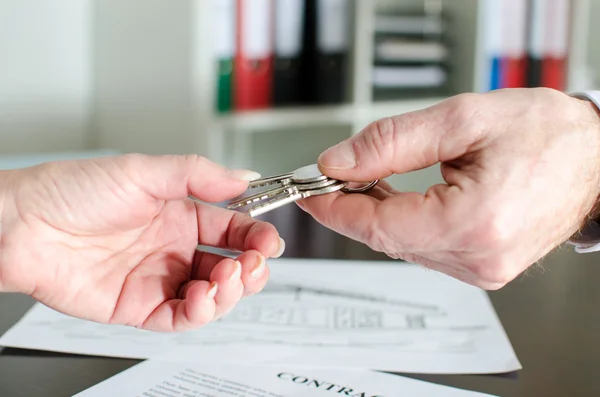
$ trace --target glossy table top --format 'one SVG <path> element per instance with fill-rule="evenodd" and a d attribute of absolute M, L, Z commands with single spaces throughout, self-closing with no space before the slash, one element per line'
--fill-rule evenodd
<path fill-rule="evenodd" d="M 501 290 L 488 293 L 524 368 L 515 374 L 485 376 L 407 375 L 424 380 L 484 392 L 503 397 L 521 396 L 568 397 L 600 396 L 600 287 L 600 254 L 577 254 L 566 248 L 550 254 L 538 267 L 533 267 L 525 274 Z M 71 396 L 135 364 L 138 360 L 130 360 L 60 354 L 6 348 L 0 351 L 0 397 Z M 293 205 L 263 217 L 276 225 L 287 243 L 286 257 L 363 259 L 370 260 L 389 259 L 382 254 L 372 252 L 368 248 L 329 231 L 314 222 Z M 20 318 L 34 302 L 26 296 L 6 294 L 0 296 L 0 333 L 4 332 Z"/>

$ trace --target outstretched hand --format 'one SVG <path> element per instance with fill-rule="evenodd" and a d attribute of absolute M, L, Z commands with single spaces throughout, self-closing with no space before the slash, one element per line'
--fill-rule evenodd
<path fill-rule="evenodd" d="M 261 291 L 270 275 L 264 259 L 282 254 L 283 242 L 272 225 L 205 203 L 224 201 L 244 192 L 255 173 L 242 170 L 228 170 L 199 156 L 151 156 L 132 154 L 122 156 L 76 161 L 55 162 L 13 171 L 3 171 L 2 180 L 0 259 L 0 290 L 26 293 L 48 306 L 66 314 L 99 322 L 124 324 L 155 331 L 180 331 L 202 326 L 228 312 L 243 297 Z M 199 245 L 242 251 L 236 260 L 196 250 Z"/>
<path fill-rule="evenodd" d="M 461 94 L 428 109 L 383 119 L 371 124 L 358 134 L 324 152 L 318 160 L 321 171 L 332 178 L 362 182 L 421 169 L 440 163 L 444 183 L 430 187 L 425 194 L 397 191 L 383 181 L 369 194 L 351 194 L 337 193 L 304 199 L 299 205 L 322 224 L 390 256 L 421 264 L 487 290 L 500 288 L 579 230 L 597 201 L 600 187 L 600 117 L 593 104 L 547 88 L 499 90 L 483 94 Z"/>

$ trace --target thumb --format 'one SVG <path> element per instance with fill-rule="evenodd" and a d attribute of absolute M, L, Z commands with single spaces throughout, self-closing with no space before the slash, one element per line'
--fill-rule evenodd
<path fill-rule="evenodd" d="M 382 179 L 390 175 L 408 172 L 432 166 L 439 161 L 439 147 L 443 131 L 442 115 L 433 108 L 426 109 L 378 120 L 370 124 L 359 133 L 344 141 L 328 149 L 319 156 L 318 163 L 320 171 L 332 178 L 350 181 L 361 182 L 376 179 Z"/>
<path fill-rule="evenodd" d="M 182 199 L 192 196 L 203 201 L 212 202 L 224 201 L 243 193 L 247 189 L 248 181 L 260 178 L 258 173 L 247 170 L 230 170 L 203 157 L 195 155 L 160 155 L 156 156 L 140 154 L 127 154 L 119 157 L 121 169 L 124 173 L 149 194 L 160 200 L 169 200 Z"/>

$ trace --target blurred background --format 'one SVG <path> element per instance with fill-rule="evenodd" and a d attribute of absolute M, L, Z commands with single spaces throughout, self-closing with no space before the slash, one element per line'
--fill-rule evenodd
<path fill-rule="evenodd" d="M 229 166 L 250 168 L 265 174 L 278 173 L 314 162 L 321 151 L 357 132 L 373 120 L 429 106 L 460 92 L 479 92 L 512 86 L 548 86 L 565 91 L 598 88 L 596 76 L 600 68 L 600 47 L 589 38 L 600 37 L 600 1 L 590 0 L 126 0 L 0 0 L 0 160 L 12 165 L 58 157 L 87 156 L 102 152 L 197 153 Z M 392 183 L 401 189 L 422 191 L 442 179 L 434 168 L 392 178 Z"/>

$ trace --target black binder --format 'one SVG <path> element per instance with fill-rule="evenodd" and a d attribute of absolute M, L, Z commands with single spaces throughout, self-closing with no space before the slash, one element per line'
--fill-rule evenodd
<path fill-rule="evenodd" d="M 526 80 L 526 85 L 531 88 L 540 87 L 542 84 L 542 70 L 543 60 L 533 56 L 529 55 L 527 59 Z"/>
<path fill-rule="evenodd" d="M 526 78 L 525 82 L 527 87 L 540 87 L 542 84 L 542 71 L 543 61 L 541 53 L 540 43 L 535 40 L 537 39 L 536 35 L 536 31 L 544 26 L 544 15 L 545 7 L 543 7 L 543 3 L 535 4 L 533 0 L 528 0 L 527 9 L 527 55 Z"/>
<path fill-rule="evenodd" d="M 276 57 L 274 63 L 273 103 L 274 107 L 280 107 L 298 105 L 302 103 L 302 99 L 300 83 L 301 69 L 300 57 L 294 58 Z"/>
<path fill-rule="evenodd" d="M 274 69 L 273 76 L 273 106 L 278 107 L 296 105 L 302 103 L 301 78 L 302 59 L 305 45 L 303 36 L 306 0 L 276 0 L 275 5 L 275 16 L 276 20 Z"/>
<path fill-rule="evenodd" d="M 304 102 L 312 104 L 334 104 L 341 103 L 346 99 L 348 69 L 351 15 L 350 10 L 351 0 L 306 0 L 306 12 L 304 22 L 304 41 L 305 49 L 302 59 L 302 95 Z M 327 30 L 330 26 L 338 27 L 342 30 Z M 334 22 L 333 18 L 340 18 Z"/>

